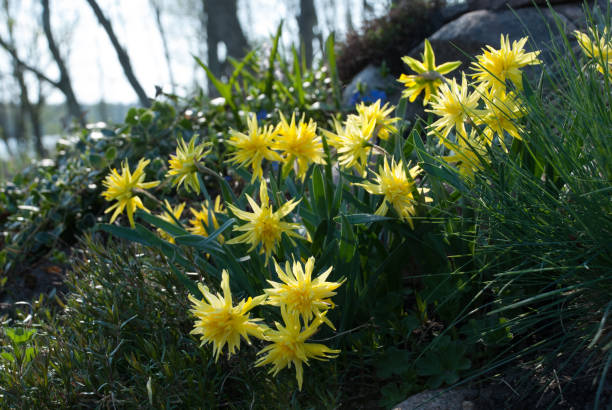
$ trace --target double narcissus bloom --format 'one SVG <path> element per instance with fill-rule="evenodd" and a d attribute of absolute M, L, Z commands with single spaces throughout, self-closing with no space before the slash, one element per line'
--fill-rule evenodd
<path fill-rule="evenodd" d="M 501 34 L 500 45 L 499 51 L 490 46 L 483 50 L 483 54 L 477 56 L 477 61 L 473 63 L 473 68 L 475 72 L 472 76 L 478 82 L 487 88 L 491 88 L 496 92 L 506 92 L 506 81 L 511 81 L 517 89 L 522 89 L 522 68 L 528 65 L 534 65 L 542 63 L 538 58 L 540 51 L 530 52 L 525 52 L 524 47 L 529 37 L 524 37 L 517 41 L 510 43 L 509 36 Z"/>
<path fill-rule="evenodd" d="M 105 213 L 115 210 L 109 223 L 113 223 L 118 216 L 126 209 L 129 221 L 131 226 L 135 226 L 133 215 L 136 209 L 139 208 L 147 212 L 150 212 L 143 204 L 140 198 L 134 193 L 133 189 L 147 189 L 155 187 L 161 183 L 158 181 L 144 182 L 145 177 L 144 168 L 149 164 L 150 160 L 141 159 L 138 164 L 136 170 L 132 173 L 129 168 L 127 160 L 123 162 L 121 175 L 116 169 L 112 169 L 111 173 L 107 175 L 102 184 L 107 188 L 101 195 L 108 201 L 116 200 L 118 202 L 105 210 Z"/>
<path fill-rule="evenodd" d="M 249 335 L 262 339 L 264 338 L 265 327 L 257 323 L 260 319 L 250 319 L 250 310 L 264 301 L 267 296 L 264 295 L 240 301 L 237 306 L 233 305 L 228 272 L 223 269 L 222 274 L 221 288 L 224 295 L 211 293 L 208 288 L 200 283 L 198 287 L 204 298 L 202 301 L 189 294 L 189 299 L 193 305 L 191 311 L 197 318 L 194 328 L 190 333 L 201 335 L 202 344 L 213 343 L 213 351 L 216 361 L 225 345 L 228 344 L 228 356 L 233 355 L 240 345 L 241 337 L 250 344 Z"/>
<path fill-rule="evenodd" d="M 315 261 L 314 257 L 310 257 L 303 266 L 299 261 L 294 261 L 292 266 L 287 260 L 284 271 L 275 261 L 275 270 L 282 283 L 269 280 L 267 282 L 274 287 L 264 290 L 268 298 L 268 304 L 276 306 L 285 306 L 290 314 L 299 314 L 306 324 L 314 317 L 320 318 L 333 329 L 333 324 L 322 313 L 335 306 L 330 298 L 336 294 L 335 290 L 344 282 L 326 282 L 327 278 L 332 270 L 332 266 L 313 280 L 312 275 Z"/>
<path fill-rule="evenodd" d="M 291 122 L 287 122 L 286 118 L 280 112 L 281 121 L 276 128 L 277 134 L 275 148 L 281 151 L 282 158 L 288 171 L 296 162 L 297 166 L 296 174 L 298 178 L 304 179 L 310 163 L 325 164 L 323 146 L 321 137 L 317 136 L 317 124 L 311 119 L 306 123 L 303 116 L 297 124 L 295 120 L 295 114 L 292 115 Z"/>
<path fill-rule="evenodd" d="M 298 314 L 289 313 L 285 306 L 281 306 L 281 314 L 284 322 L 284 326 L 275 321 L 276 330 L 268 329 L 265 335 L 267 340 L 273 342 L 258 352 L 258 355 L 265 355 L 257 360 L 256 366 L 262 366 L 268 364 L 274 365 L 270 371 L 274 375 L 284 368 L 294 366 L 296 370 L 296 377 L 300 391 L 303 383 L 303 364 L 308 365 L 309 359 L 322 360 L 326 360 L 331 358 L 335 358 L 340 351 L 331 349 L 322 344 L 314 343 L 308 343 L 305 341 L 315 333 L 322 322 L 322 318 L 317 318 L 311 323 L 303 329 Z"/>
<path fill-rule="evenodd" d="M 592 60 L 596 64 L 597 70 L 603 74 L 612 70 L 612 41 L 606 27 L 603 31 L 601 37 L 596 30 L 590 29 L 591 36 L 579 31 L 573 31 L 581 48 L 586 56 Z"/>
<path fill-rule="evenodd" d="M 470 178 L 474 177 L 474 172 L 483 168 L 484 162 L 486 162 L 488 154 L 480 136 L 473 129 L 468 136 L 462 135 L 457 135 L 457 142 L 453 142 L 446 138 L 442 138 L 442 142 L 453 154 L 446 156 L 441 158 L 448 163 L 454 163 L 458 170 L 460 175 Z M 487 141 L 486 143 L 491 143 Z"/>
<path fill-rule="evenodd" d="M 414 229 L 412 218 L 415 214 L 415 208 L 416 200 L 414 195 L 416 191 L 422 196 L 425 202 L 430 202 L 433 200 L 426 196 L 428 188 L 416 188 L 414 180 L 421 170 L 419 166 L 415 166 L 409 169 L 409 174 L 407 175 L 401 160 L 397 163 L 393 159 L 390 167 L 385 157 L 383 166 L 380 167 L 378 175 L 375 172 L 375 180 L 371 182 L 360 183 L 355 185 L 361 186 L 367 191 L 372 194 L 379 195 L 384 195 L 383 201 L 375 213 L 377 215 L 384 215 L 388 212 L 388 207 L 387 203 L 391 204 L 401 219 L 407 222 Z"/>
<path fill-rule="evenodd" d="M 169 200 L 164 200 L 165 209 L 163 213 L 159 215 L 160 218 L 174 225 L 178 225 L 176 221 L 180 220 L 181 216 L 186 204 L 182 203 L 173 208 L 168 201 Z M 157 231 L 161 237 L 165 239 L 171 243 L 175 243 L 174 237 L 162 229 L 158 227 Z"/>
<path fill-rule="evenodd" d="M 431 109 L 425 110 L 441 117 L 428 127 L 433 130 L 429 132 L 440 132 L 445 138 L 455 127 L 460 134 L 466 134 L 465 123 L 470 120 L 478 105 L 483 90 L 477 89 L 471 93 L 468 92 L 468 86 L 465 74 L 463 74 L 460 86 L 453 77 L 452 82 L 447 82 L 441 85 L 431 104 Z"/>
<path fill-rule="evenodd" d="M 275 132 L 273 126 L 258 127 L 256 114 L 252 113 L 247 117 L 248 130 L 246 134 L 234 130 L 230 130 L 230 138 L 228 143 L 237 149 L 232 155 L 230 161 L 243 166 L 251 166 L 253 172 L 251 183 L 263 176 L 262 165 L 263 158 L 272 161 L 281 161 L 282 159 L 279 154 L 273 151 Z"/>
<path fill-rule="evenodd" d="M 211 151 L 207 149 L 209 144 L 203 143 L 195 146 L 196 136 L 193 136 L 187 145 L 182 138 L 179 139 L 176 154 L 170 156 L 169 163 L 169 170 L 167 174 L 168 177 L 173 177 L 173 185 L 177 185 L 177 189 L 185 182 L 185 186 L 188 191 L 192 190 L 197 193 L 201 192 L 197 174 L 197 163 L 206 155 Z"/>
<path fill-rule="evenodd" d="M 291 200 L 282 205 L 275 213 L 270 203 L 267 191 L 267 184 L 262 178 L 259 191 L 260 206 L 247 194 L 246 197 L 253 211 L 253 212 L 242 211 L 233 205 L 228 204 L 228 208 L 240 219 L 248 223 L 234 228 L 235 231 L 246 232 L 226 242 L 229 244 L 246 243 L 251 245 L 249 252 L 261 245 L 261 252 L 265 253 L 266 263 L 274 250 L 281 239 L 283 233 L 290 237 L 300 237 L 295 231 L 300 228 L 300 224 L 285 222 L 281 220 L 294 210 L 300 201 Z"/>
<path fill-rule="evenodd" d="M 191 207 L 190 210 L 194 218 L 189 220 L 191 226 L 187 229 L 193 234 L 207 237 L 210 231 L 218 229 L 220 225 L 217 219 L 216 214 L 225 212 L 221 203 L 221 196 L 216 196 L 212 209 L 208 200 L 204 201 L 201 207 L 201 212 Z M 217 238 L 220 243 L 223 243 L 224 239 L 220 234 Z"/>
<path fill-rule="evenodd" d="M 461 65 L 461 62 L 457 61 L 445 63 L 439 66 L 435 66 L 435 56 L 429 40 L 425 39 L 424 52 L 422 56 L 423 60 L 422 62 L 408 56 L 403 56 L 402 61 L 408 65 L 411 70 L 417 73 L 416 75 L 410 75 L 402 74 L 398 80 L 405 85 L 406 89 L 402 92 L 402 96 L 409 99 L 410 103 L 414 101 L 423 90 L 424 92 L 423 105 L 426 105 L 432 95 L 436 93 L 438 88 L 445 80 L 444 75 L 450 73 Z"/>
<path fill-rule="evenodd" d="M 356 106 L 357 115 L 351 115 L 348 120 L 360 125 L 369 124 L 374 121 L 374 135 L 386 141 L 392 133 L 397 133 L 397 129 L 394 124 L 401 119 L 397 117 L 390 117 L 390 115 L 396 107 L 391 105 L 390 107 L 388 103 L 381 107 L 381 100 L 379 99 L 374 103 L 366 106 L 363 102 Z"/>
<path fill-rule="evenodd" d="M 352 116 L 346 122 L 344 127 L 335 121 L 336 134 L 323 130 L 324 135 L 328 138 L 329 143 L 336 148 L 338 155 L 338 164 L 344 168 L 356 168 L 359 172 L 363 174 L 367 163 L 367 159 L 372 149 L 373 145 L 371 141 L 376 123 L 373 119 L 370 122 L 360 121 L 360 117 Z"/>
<path fill-rule="evenodd" d="M 504 134 L 505 131 L 514 138 L 518 139 L 522 139 L 519 130 L 518 120 L 526 114 L 520 103 L 515 93 L 511 92 L 507 93 L 501 92 L 487 92 L 484 98 L 486 109 L 480 110 L 475 118 L 476 123 L 486 125 L 483 131 L 486 141 L 490 146 L 495 135 L 497 135 L 502 148 L 506 149 Z"/>

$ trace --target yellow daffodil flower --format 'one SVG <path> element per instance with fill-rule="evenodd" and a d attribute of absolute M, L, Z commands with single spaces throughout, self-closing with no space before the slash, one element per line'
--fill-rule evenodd
<path fill-rule="evenodd" d="M 390 117 L 390 115 L 396 107 L 391 105 L 390 107 L 388 102 L 381 108 L 381 100 L 379 99 L 374 103 L 366 106 L 363 102 L 356 106 L 356 109 L 358 114 L 353 120 L 355 123 L 364 125 L 374 122 L 374 135 L 383 140 L 387 140 L 392 133 L 397 133 L 398 131 L 394 124 L 401 118 L 395 117 Z"/>
<path fill-rule="evenodd" d="M 272 161 L 282 161 L 280 155 L 273 150 L 275 134 L 274 127 L 270 125 L 266 127 L 258 128 L 256 114 L 252 113 L 247 118 L 248 129 L 247 134 L 230 129 L 230 137 L 228 144 L 236 148 L 236 151 L 232 153 L 232 157 L 229 161 L 242 166 L 251 166 L 253 173 L 251 183 L 263 176 L 262 165 L 263 158 Z"/>
<path fill-rule="evenodd" d="M 336 134 L 323 130 L 324 135 L 329 139 L 331 145 L 336 148 L 338 155 L 338 162 L 341 167 L 346 168 L 355 168 L 363 175 L 368 158 L 373 146 L 371 142 L 376 123 L 373 119 L 368 123 L 359 120 L 359 117 L 353 116 L 348 119 L 344 127 L 340 126 L 336 121 Z"/>
<path fill-rule="evenodd" d="M 468 86 L 465 74 L 462 74 L 462 80 L 460 86 L 455 79 L 441 85 L 431 104 L 431 109 L 425 110 L 441 117 L 428 127 L 432 129 L 431 133 L 440 131 L 445 138 L 455 127 L 460 134 L 466 134 L 465 123 L 471 120 L 471 117 L 478 106 L 482 90 L 478 89 L 468 94 Z"/>
<path fill-rule="evenodd" d="M 439 86 L 443 83 L 445 79 L 443 75 L 450 73 L 461 65 L 461 62 L 457 61 L 445 63 L 439 66 L 435 66 L 435 56 L 429 40 L 425 39 L 424 52 L 422 56 L 423 60 L 422 62 L 408 56 L 403 56 L 402 61 L 413 71 L 417 73 L 416 75 L 410 75 L 402 74 L 398 80 L 405 85 L 406 89 L 402 92 L 402 96 L 409 99 L 413 103 L 420 93 L 424 91 L 423 105 L 426 105 L 432 96 L 436 93 Z"/>
<path fill-rule="evenodd" d="M 483 131 L 486 141 L 490 146 L 496 134 L 497 135 L 501 146 L 507 151 L 504 139 L 504 131 L 513 137 L 520 140 L 522 139 L 519 128 L 518 120 L 526 114 L 526 113 L 515 93 L 490 92 L 485 94 L 484 98 L 486 109 L 478 111 L 474 118 L 476 123 L 480 125 L 486 125 Z"/>
<path fill-rule="evenodd" d="M 144 168 L 149 164 L 150 160 L 141 159 L 139 162 L 135 171 L 131 173 L 127 160 L 123 162 L 121 175 L 116 169 L 112 169 L 111 173 L 107 175 L 102 184 L 107 188 L 102 194 L 106 201 L 118 200 L 115 204 L 106 209 L 104 213 L 114 210 L 109 223 L 113 223 L 117 217 L 126 209 L 129 221 L 131 226 L 135 227 L 133 215 L 137 207 L 147 212 L 150 212 L 143 204 L 140 198 L 134 194 L 134 189 L 147 189 L 155 187 L 161 183 L 158 181 L 144 182 L 145 177 Z"/>
<path fill-rule="evenodd" d="M 169 170 L 166 177 L 173 177 L 173 185 L 180 187 L 184 182 L 187 191 L 192 190 L 197 193 L 200 193 L 200 187 L 197 175 L 197 168 L 196 163 L 199 161 L 210 152 L 208 149 L 209 143 L 202 143 L 196 146 L 196 135 L 190 141 L 187 145 L 182 138 L 179 139 L 176 154 L 170 156 L 169 165 Z"/>
<path fill-rule="evenodd" d="M 443 160 L 450 164 L 453 163 L 458 168 L 459 174 L 471 179 L 476 171 L 483 169 L 484 164 L 483 161 L 486 161 L 488 155 L 485 147 L 483 144 L 482 139 L 474 129 L 468 136 L 462 135 L 457 135 L 457 142 L 453 142 L 446 138 L 442 138 L 443 145 L 451 151 L 451 155 L 441 157 Z"/>
<path fill-rule="evenodd" d="M 173 208 L 167 200 L 163 200 L 166 208 L 163 213 L 159 215 L 160 218 L 172 224 L 177 225 L 176 220 L 180 220 L 181 216 L 186 204 L 182 203 Z M 161 237 L 171 243 L 175 243 L 174 237 L 162 229 L 158 227 L 157 231 Z M 170 210 L 171 214 L 168 212 Z"/>
<path fill-rule="evenodd" d="M 477 61 L 473 63 L 473 68 L 475 72 L 472 76 L 478 82 L 487 88 L 491 88 L 496 92 L 506 92 L 506 81 L 511 81 L 517 89 L 522 89 L 522 68 L 528 65 L 534 65 L 542 63 L 538 58 L 540 51 L 530 52 L 525 52 L 524 47 L 529 37 L 524 37 L 517 41 L 510 43 L 509 36 L 501 34 L 500 45 L 499 51 L 490 46 L 483 50 L 483 54 L 477 56 Z"/>
<path fill-rule="evenodd" d="M 294 261 L 292 266 L 287 260 L 284 271 L 275 261 L 275 270 L 282 283 L 269 280 L 267 282 L 274 287 L 264 290 L 268 298 L 268 304 L 276 306 L 285 306 L 290 314 L 299 314 L 306 324 L 315 316 L 320 318 L 334 330 L 333 324 L 321 313 L 335 306 L 330 298 L 336 294 L 335 290 L 344 282 L 326 282 L 327 278 L 332 270 L 332 266 L 313 280 L 312 275 L 315 261 L 314 257 L 310 257 L 303 266 L 299 261 Z"/>
<path fill-rule="evenodd" d="M 428 188 L 416 188 L 414 180 L 421 171 L 420 166 L 415 166 L 409 169 L 409 174 L 407 175 L 401 160 L 397 163 L 393 159 L 390 167 L 385 157 L 383 166 L 380 167 L 378 175 L 375 172 L 375 181 L 357 184 L 353 185 L 361 186 L 367 191 L 372 194 L 379 195 L 384 195 L 383 201 L 375 213 L 377 215 L 384 215 L 388 212 L 388 207 L 387 203 L 391 204 L 402 220 L 406 221 L 414 230 L 412 218 L 416 212 L 415 208 L 416 200 L 414 195 L 417 191 L 422 197 L 425 202 L 430 202 L 433 200 L 427 196 Z"/>
<path fill-rule="evenodd" d="M 198 287 L 205 299 L 199 300 L 189 294 L 189 299 L 193 305 L 191 312 L 197 319 L 191 334 L 197 334 L 201 335 L 202 346 L 208 343 L 213 343 L 213 353 L 216 361 L 225 345 L 228 344 L 228 356 L 233 355 L 240 346 L 241 338 L 243 338 L 250 344 L 249 335 L 263 340 L 265 327 L 257 323 L 260 319 L 250 319 L 250 310 L 265 301 L 265 295 L 240 301 L 235 307 L 233 305 L 228 272 L 223 269 L 221 287 L 223 294 L 218 293 L 214 294 L 210 292 L 208 288 L 200 283 Z"/>
<path fill-rule="evenodd" d="M 257 360 L 255 366 L 262 366 L 268 364 L 274 365 L 270 371 L 273 375 L 277 375 L 279 371 L 286 367 L 294 366 L 296 371 L 296 377 L 300 391 L 303 383 L 303 364 L 308 365 L 309 359 L 324 360 L 335 358 L 341 351 L 331 349 L 322 344 L 314 343 L 308 343 L 305 341 L 315 333 L 322 322 L 322 319 L 318 318 L 303 329 L 299 319 L 299 315 L 289 313 L 286 308 L 282 305 L 281 314 L 284 322 L 284 326 L 275 321 L 276 330 L 269 329 L 266 333 L 266 339 L 273 342 L 258 352 L 258 355 L 265 355 Z"/>
<path fill-rule="evenodd" d="M 575 35 L 581 48 L 586 56 L 592 60 L 596 64 L 597 70 L 603 74 L 612 70 L 612 41 L 606 27 L 600 37 L 597 31 L 590 29 L 591 36 L 579 31 L 574 31 L 574 35 Z"/>
<path fill-rule="evenodd" d="M 215 199 L 214 205 L 212 209 L 208 200 L 204 201 L 201 207 L 201 212 L 191 207 L 190 210 L 194 218 L 189 220 L 191 226 L 187 229 L 195 235 L 199 235 L 207 237 L 209 234 L 209 230 L 215 230 L 219 228 L 219 223 L 215 214 L 226 213 L 221 203 L 221 197 L 217 196 Z M 224 239 L 222 235 L 218 235 L 217 239 L 219 243 L 223 243 Z"/>
<path fill-rule="evenodd" d="M 296 125 L 294 113 L 289 124 L 281 113 L 281 122 L 277 125 L 276 130 L 277 135 L 275 148 L 281 151 L 283 161 L 287 170 L 296 163 L 297 165 L 296 175 L 303 180 L 311 163 L 325 164 L 323 146 L 321 137 L 316 135 L 317 125 L 311 118 L 306 124 L 303 116 Z"/>
<path fill-rule="evenodd" d="M 248 194 L 246 197 L 253 211 L 249 212 L 241 210 L 231 204 L 227 206 L 238 218 L 248 222 L 245 224 L 234 228 L 235 231 L 246 232 L 228 241 L 227 244 L 247 243 L 251 245 L 249 252 L 261 245 L 261 252 L 265 253 L 266 263 L 280 241 L 283 233 L 290 237 L 300 237 L 294 230 L 300 229 L 300 224 L 281 221 L 281 219 L 293 211 L 300 201 L 291 200 L 282 205 L 275 213 L 270 205 L 267 190 L 267 184 L 262 178 L 259 192 L 260 202 L 259 206 Z"/>

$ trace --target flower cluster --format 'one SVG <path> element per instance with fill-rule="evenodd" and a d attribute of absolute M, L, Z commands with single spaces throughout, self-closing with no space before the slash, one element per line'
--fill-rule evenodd
<path fill-rule="evenodd" d="M 421 63 L 409 57 L 403 58 L 409 67 L 420 75 L 414 76 L 402 76 L 398 79 L 408 87 L 404 94 L 413 101 L 422 89 L 426 90 L 424 105 L 429 104 L 427 111 L 438 117 L 429 127 L 429 133 L 438 137 L 440 141 L 452 154 L 442 158 L 456 165 L 460 173 L 466 176 L 470 176 L 484 165 L 487 155 L 487 146 L 497 143 L 506 150 L 507 137 L 521 139 L 519 119 L 525 114 L 517 92 L 523 88 L 523 67 L 540 64 L 539 51 L 528 52 L 523 49 L 529 38 L 524 37 L 517 41 L 511 42 L 508 36 L 501 35 L 499 50 L 488 46 L 472 65 L 472 74 L 461 73 L 461 81 L 445 79 L 442 75 L 460 66 L 458 62 L 446 63 L 436 68 L 433 50 L 429 42 L 425 41 L 424 61 Z M 473 78 L 473 84 L 468 81 L 469 77 Z M 420 86 L 414 85 L 418 79 Z"/>
<path fill-rule="evenodd" d="M 275 261 L 276 271 L 281 282 L 268 281 L 274 288 L 265 289 L 263 295 L 239 301 L 234 307 L 229 281 L 229 274 L 225 269 L 222 273 L 221 287 L 223 294 L 214 294 L 205 286 L 199 283 L 199 289 L 203 296 L 201 300 L 189 295 L 193 307 L 191 311 L 196 318 L 196 322 L 192 334 L 200 335 L 202 345 L 212 343 L 216 361 L 226 345 L 229 357 L 239 349 L 242 338 L 250 345 L 249 336 L 271 343 L 259 351 L 256 366 L 272 365 L 270 372 L 275 375 L 284 368 L 294 366 L 300 391 L 303 383 L 303 364 L 308 365 L 309 360 L 326 360 L 334 357 L 340 352 L 318 343 L 311 343 L 307 340 L 315 333 L 324 322 L 333 328 L 332 324 L 326 317 L 327 310 L 334 307 L 330 298 L 336 294 L 335 290 L 344 282 L 330 282 L 326 281 L 332 270 L 331 267 L 316 278 L 312 278 L 315 261 L 311 256 L 304 266 L 299 262 L 294 262 L 292 267 L 288 262 L 284 272 Z M 276 331 L 262 323 L 262 319 L 250 317 L 250 312 L 254 307 L 264 304 L 279 307 L 283 323 L 275 322 Z"/>
<path fill-rule="evenodd" d="M 210 236 L 231 216 L 240 221 L 231 232 L 216 236 L 216 241 L 223 246 L 248 244 L 248 253 L 256 251 L 264 255 L 264 267 L 273 259 L 278 281 L 268 281 L 271 287 L 259 296 L 240 301 L 234 305 L 230 288 L 230 273 L 223 269 L 220 284 L 221 293 L 212 293 L 204 284 L 199 285 L 201 299 L 190 296 L 196 321 L 193 333 L 199 335 L 203 344 L 212 344 L 216 359 L 226 347 L 229 356 L 239 350 L 242 339 L 249 343 L 251 337 L 271 343 L 260 351 L 256 366 L 272 364 L 271 372 L 277 374 L 282 368 L 294 366 L 300 390 L 303 382 L 303 367 L 310 359 L 325 360 L 339 354 L 325 345 L 307 342 L 323 323 L 334 328 L 326 313 L 335 306 L 331 299 L 344 281 L 328 282 L 332 267 L 313 279 L 315 259 L 287 261 L 287 255 L 295 253 L 280 244 L 287 241 L 292 245 L 309 238 L 308 223 L 300 217 L 311 211 L 309 202 L 268 188 L 285 183 L 305 197 L 313 193 L 305 178 L 313 166 L 329 165 L 351 182 L 338 191 L 359 190 L 354 202 L 380 201 L 373 205 L 376 215 L 394 214 L 404 223 L 415 229 L 415 219 L 432 199 L 428 188 L 422 186 L 421 168 L 388 153 L 384 147 L 401 150 L 400 118 L 393 116 L 394 106 L 377 99 L 374 103 L 360 102 L 344 120 L 339 116 L 333 117 L 333 131 L 321 129 L 314 120 L 293 113 L 289 119 L 280 112 L 277 124 L 259 124 L 265 117 L 254 113 L 247 114 L 247 130 L 229 130 L 227 163 L 252 170 L 250 185 L 236 202 L 228 202 L 224 208 L 220 195 L 211 200 L 200 176 L 203 172 L 220 180 L 226 195 L 228 187 L 222 176 L 204 165 L 209 149 L 209 142 L 198 143 L 194 135 L 187 144 L 182 138 L 178 140 L 176 153 L 170 156 L 166 176 L 177 189 L 182 185 L 188 192 L 203 193 L 207 199 L 190 208 L 191 216 L 185 229 L 193 235 Z M 523 86 L 523 67 L 540 63 L 537 52 L 525 52 L 527 37 L 511 42 L 508 36 L 501 35 L 499 50 L 489 46 L 473 62 L 471 73 L 462 72 L 459 78 L 448 79 L 444 76 L 460 67 L 460 62 L 448 62 L 437 66 L 432 45 L 426 39 L 422 61 L 407 57 L 402 59 L 416 74 L 400 76 L 399 81 L 407 87 L 402 94 L 412 102 L 423 92 L 423 103 L 436 118 L 426 129 L 450 152 L 441 159 L 456 165 L 460 173 L 469 177 L 486 164 L 490 146 L 495 144 L 506 150 L 510 139 L 521 139 L 520 119 L 525 113 L 519 93 Z M 134 226 L 133 214 L 137 208 L 148 211 L 137 194 L 146 194 L 154 203 L 157 198 L 143 190 L 158 186 L 159 181 L 145 182 L 145 168 L 149 161 L 142 159 L 132 174 L 127 163 L 123 163 L 121 174 L 115 169 L 106 177 L 104 199 L 118 201 L 105 211 L 112 211 L 111 224 L 125 208 L 130 224 Z M 609 40 L 593 32 L 590 37 L 583 33 L 576 34 L 585 53 L 600 67 L 609 68 L 612 47 Z M 186 203 L 172 204 L 166 200 L 158 217 L 166 222 L 160 225 L 176 230 L 167 224 L 180 225 Z M 259 318 L 251 318 L 251 309 L 264 305 L 279 307 L 282 320 L 270 328 Z M 176 238 L 159 229 L 160 236 L 172 244 Z M 282 168 L 278 175 L 264 171 L 275 164 Z M 213 255 L 208 255 L 212 266 L 219 266 Z M 284 268 L 275 262 L 278 257 L 285 260 Z M 253 194 L 258 187 L 258 201 Z"/>
<path fill-rule="evenodd" d="M 258 127 L 256 115 L 252 113 L 247 118 L 248 128 L 247 134 L 234 130 L 230 131 L 231 137 L 228 144 L 235 148 L 230 161 L 241 166 L 250 166 L 253 171 L 252 182 L 263 177 L 262 163 L 264 159 L 283 163 L 286 174 L 294 167 L 298 178 L 304 179 L 308 168 L 311 163 L 321 164 L 325 163 L 323 157 L 324 153 L 321 137 L 317 136 L 317 125 L 312 119 L 306 122 L 304 115 L 297 123 L 294 113 L 289 123 L 281 113 L 281 120 L 276 127 L 270 126 Z"/>

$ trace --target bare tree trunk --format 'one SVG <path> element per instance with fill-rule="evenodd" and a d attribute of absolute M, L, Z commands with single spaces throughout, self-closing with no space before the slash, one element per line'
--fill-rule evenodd
<path fill-rule="evenodd" d="M 1 104 L 0 111 L 0 136 L 4 142 L 6 147 L 6 150 L 9 156 L 13 156 L 13 153 L 9 143 L 9 139 L 10 139 L 9 135 L 10 131 L 9 132 L 10 125 L 8 119 L 8 113 L 9 111 L 8 104 L 4 102 Z"/>
<path fill-rule="evenodd" d="M 175 95 L 175 86 L 176 84 L 171 64 L 171 61 L 168 43 L 166 34 L 161 18 L 161 8 L 158 0 L 151 0 L 151 5 L 155 14 L 156 22 L 157 26 L 162 42 L 169 78 L 171 85 L 171 92 Z"/>
<path fill-rule="evenodd" d="M 72 85 L 69 72 L 60 53 L 52 33 L 50 21 L 50 15 L 49 0 L 41 0 L 43 8 L 42 18 L 43 28 L 51 53 L 60 73 L 60 79 L 56 82 L 50 81 L 64 93 L 70 115 L 79 121 L 81 126 L 85 125 L 84 117 L 80 106 L 76 98 Z M 49 79 L 36 74 L 41 78 L 49 82 Z"/>
<path fill-rule="evenodd" d="M 227 51 L 227 55 L 236 58 L 240 58 L 244 56 L 248 48 L 248 43 L 240 25 L 237 14 L 237 0 L 203 0 L 204 10 L 206 17 L 206 25 L 208 56 L 208 65 L 212 72 L 217 76 L 224 74 L 224 69 L 229 64 L 222 64 L 217 53 L 218 45 L 222 42 L 226 45 Z"/>
<path fill-rule="evenodd" d="M 32 104 L 30 108 L 30 116 L 32 127 L 32 131 L 34 138 L 34 143 L 35 149 L 39 157 L 44 157 L 47 153 L 44 147 L 43 142 L 43 129 L 42 125 L 41 116 L 42 110 L 45 104 L 45 97 L 42 88 L 42 84 L 39 80 L 38 89 L 38 100 L 36 104 Z"/>
<path fill-rule="evenodd" d="M 20 107 L 16 117 L 16 138 L 21 137 L 22 141 L 27 141 L 26 134 L 25 117 L 27 114 L 30 118 L 30 123 L 32 127 L 32 133 L 35 151 L 40 158 L 46 154 L 42 145 L 42 131 L 38 115 L 30 100 L 29 91 L 25 79 L 23 67 L 15 61 L 13 61 L 13 74 L 18 84 L 20 92 Z M 3 5 L 9 22 L 8 27 L 8 34 L 11 47 L 15 48 L 16 42 L 13 28 L 11 12 L 8 0 L 5 0 Z"/>
<path fill-rule="evenodd" d="M 313 0 L 300 0 L 300 13 L 297 18 L 301 42 L 301 54 L 305 56 L 307 67 L 312 67 L 313 51 L 314 29 L 317 24 L 317 16 Z"/>
<path fill-rule="evenodd" d="M 86 0 L 89 4 L 94 12 L 99 22 L 105 30 L 117 54 L 118 59 L 123 69 L 125 76 L 137 95 L 141 105 L 145 107 L 150 106 L 150 101 L 141 85 L 134 74 L 129 57 L 125 49 L 120 44 L 114 31 L 110 21 L 106 17 L 95 0 Z"/>

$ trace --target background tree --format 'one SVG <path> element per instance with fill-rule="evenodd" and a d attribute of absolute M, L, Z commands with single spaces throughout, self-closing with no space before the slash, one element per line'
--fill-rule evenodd
<path fill-rule="evenodd" d="M 140 83 L 134 74 L 129 56 L 125 49 L 120 44 L 109 19 L 105 15 L 95 0 L 86 0 L 94 12 L 98 21 L 102 26 L 107 34 L 116 52 L 120 64 L 128 81 L 137 95 L 141 105 L 146 107 L 150 106 L 150 101 Z"/>
<path fill-rule="evenodd" d="M 304 55 L 308 67 L 312 67 L 313 53 L 313 44 L 315 36 L 314 30 L 317 24 L 317 16 L 313 0 L 300 0 L 300 13 L 297 17 L 300 37 L 300 47 L 302 55 Z"/>
<path fill-rule="evenodd" d="M 205 25 L 207 38 L 207 63 L 212 72 L 217 76 L 223 75 L 228 67 L 227 60 L 229 56 L 238 59 L 244 56 L 248 48 L 248 42 L 242 30 L 237 13 L 237 0 L 226 0 L 222 1 L 214 0 L 203 0 Z M 219 47 L 224 45 L 226 50 L 226 54 L 222 62 L 219 53 Z"/>

